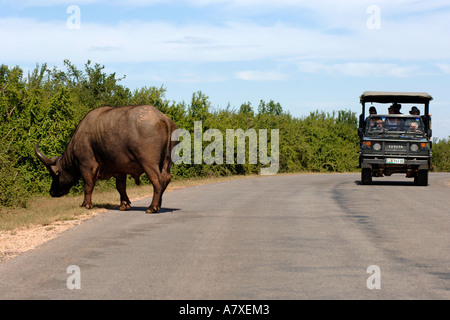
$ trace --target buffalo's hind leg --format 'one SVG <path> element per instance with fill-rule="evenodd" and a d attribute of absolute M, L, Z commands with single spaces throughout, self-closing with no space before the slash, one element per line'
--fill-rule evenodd
<path fill-rule="evenodd" d="M 126 175 L 122 175 L 117 177 L 116 178 L 116 188 L 120 195 L 120 210 L 123 211 L 130 210 L 131 206 L 130 205 L 131 203 L 127 195 L 126 190 L 126 180 L 127 176 Z"/>
<path fill-rule="evenodd" d="M 158 212 L 161 207 L 161 198 L 163 190 L 164 183 L 163 182 L 163 178 L 160 171 L 159 170 L 158 166 L 150 166 L 148 167 L 144 167 L 144 169 L 147 175 L 153 186 L 153 195 L 152 202 L 148 208 L 146 212 L 147 213 L 154 213 Z"/>
<path fill-rule="evenodd" d="M 170 172 L 172 163 L 170 158 L 166 158 L 164 162 L 161 174 L 162 176 L 162 180 L 163 184 L 162 185 L 162 190 L 160 199 L 159 203 L 159 207 L 161 207 L 162 203 L 162 197 L 168 185 L 171 181 L 171 174 Z"/>

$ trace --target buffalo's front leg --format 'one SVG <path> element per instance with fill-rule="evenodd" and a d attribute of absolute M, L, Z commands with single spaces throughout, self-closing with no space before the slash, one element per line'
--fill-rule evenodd
<path fill-rule="evenodd" d="M 84 200 L 81 206 L 82 207 L 84 207 L 88 209 L 92 209 L 93 208 L 92 199 L 92 195 L 94 187 L 98 177 L 98 167 L 96 166 L 91 166 L 93 167 L 86 168 L 82 168 L 81 173 L 82 178 L 84 183 Z"/>
<path fill-rule="evenodd" d="M 85 182 L 84 187 L 84 200 L 81 206 L 81 207 L 85 207 L 87 209 L 91 209 L 93 208 L 92 201 L 92 194 L 94 187 L 94 185 L 95 183 L 91 181 L 92 182 Z"/>
<path fill-rule="evenodd" d="M 120 210 L 123 211 L 130 210 L 130 205 L 131 203 L 126 193 L 126 175 L 121 175 L 123 176 L 116 177 L 116 188 L 120 195 Z"/>

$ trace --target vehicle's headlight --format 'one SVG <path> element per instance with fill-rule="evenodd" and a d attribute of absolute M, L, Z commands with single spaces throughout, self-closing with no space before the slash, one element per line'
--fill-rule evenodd
<path fill-rule="evenodd" d="M 381 149 L 381 144 L 380 143 L 376 143 L 373 145 L 373 149 L 376 151 L 382 150 Z"/>
<path fill-rule="evenodd" d="M 417 152 L 419 148 L 417 144 L 411 144 L 410 149 L 411 151 L 416 152 Z"/>

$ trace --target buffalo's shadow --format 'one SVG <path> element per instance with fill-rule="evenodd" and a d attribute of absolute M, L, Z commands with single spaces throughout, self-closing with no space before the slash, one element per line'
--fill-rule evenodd
<path fill-rule="evenodd" d="M 119 211 L 120 206 L 108 203 L 100 203 L 98 204 L 94 204 L 93 206 L 94 208 L 111 210 L 114 211 Z M 178 208 L 169 208 L 163 207 L 157 212 L 152 214 L 159 214 L 175 212 L 181 210 Z M 148 206 L 131 206 L 131 209 L 127 211 L 143 211 L 145 212 L 148 208 Z"/>
<path fill-rule="evenodd" d="M 182 209 L 176 208 L 167 208 L 163 207 L 157 212 L 151 214 L 159 214 L 170 213 L 181 210 Z M 146 212 L 146 211 L 148 208 L 148 206 L 131 206 L 130 212 L 131 211 L 141 211 Z M 117 206 L 117 210 L 119 210 L 119 206 Z"/>

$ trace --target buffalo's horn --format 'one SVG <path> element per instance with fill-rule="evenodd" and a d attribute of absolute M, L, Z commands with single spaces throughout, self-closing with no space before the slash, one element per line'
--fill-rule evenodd
<path fill-rule="evenodd" d="M 39 150 L 39 145 L 40 141 L 36 144 L 35 149 L 36 156 L 42 161 L 42 162 L 46 167 L 50 167 L 50 166 L 55 164 L 55 161 L 52 160 L 47 157 L 41 152 Z"/>

